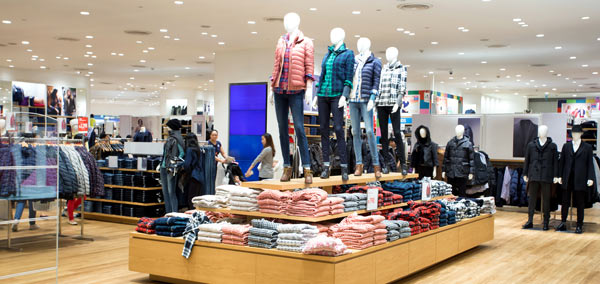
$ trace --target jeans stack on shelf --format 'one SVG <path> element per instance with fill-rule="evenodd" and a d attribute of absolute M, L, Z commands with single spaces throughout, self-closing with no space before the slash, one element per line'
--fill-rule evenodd
<path fill-rule="evenodd" d="M 122 199 L 120 200 L 124 201 L 133 202 L 133 190 L 129 189 L 122 189 Z"/>
<path fill-rule="evenodd" d="M 98 213 L 102 213 L 103 206 L 102 202 L 93 202 L 93 212 Z"/>
<path fill-rule="evenodd" d="M 112 189 L 112 200 L 116 200 L 121 201 L 122 199 L 122 189 L 120 188 L 116 188 Z"/>
<path fill-rule="evenodd" d="M 147 158 L 147 169 L 150 170 L 154 170 L 160 165 L 161 159 L 160 157 L 151 157 Z"/>
<path fill-rule="evenodd" d="M 113 181 L 114 174 L 112 173 L 104 172 L 103 175 L 104 183 L 107 184 L 111 185 L 114 184 Z"/>
<path fill-rule="evenodd" d="M 120 172 L 119 172 L 115 174 L 114 173 L 113 180 L 113 184 L 116 185 L 123 185 L 123 180 L 124 174 Z"/>
<path fill-rule="evenodd" d="M 125 173 L 124 175 L 123 173 L 123 185 L 126 186 L 133 186 L 134 184 L 134 176 L 136 175 L 130 174 Z"/>
<path fill-rule="evenodd" d="M 137 169 L 137 159 L 131 158 L 125 158 L 123 162 L 123 168 L 130 169 Z"/>
<path fill-rule="evenodd" d="M 84 204 L 84 211 L 87 212 L 94 212 L 94 201 L 86 201 Z"/>
<path fill-rule="evenodd" d="M 105 194 L 104 199 L 111 200 L 113 199 L 113 189 L 111 188 L 105 188 Z"/>

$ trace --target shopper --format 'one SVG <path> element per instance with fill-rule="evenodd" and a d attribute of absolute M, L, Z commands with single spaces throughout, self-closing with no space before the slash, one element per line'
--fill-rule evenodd
<path fill-rule="evenodd" d="M 21 201 L 17 202 L 16 210 L 15 211 L 14 220 L 20 220 L 24 210 L 26 202 L 28 203 L 29 214 L 29 218 L 36 218 L 36 212 L 34 209 L 32 200 L 28 200 L 28 201 Z M 35 220 L 30 220 L 29 222 L 30 226 L 30 230 L 35 230 L 39 229 L 39 226 L 35 224 Z M 13 224 L 12 229 L 13 233 L 18 231 L 18 224 Z"/>
<path fill-rule="evenodd" d="M 250 166 L 244 176 L 249 177 L 253 174 L 252 170 L 260 161 L 261 165 L 259 171 L 259 180 L 272 179 L 274 175 L 273 168 L 273 158 L 275 155 L 275 150 L 272 137 L 269 133 L 264 133 L 261 138 L 261 142 L 263 146 L 263 149 Z"/>
<path fill-rule="evenodd" d="M 189 210 L 194 208 L 192 201 L 192 198 L 206 194 L 201 191 L 204 182 L 203 169 L 203 163 L 198 140 L 196 134 L 189 132 L 185 138 L 185 145 L 186 151 L 183 168 L 189 175 L 185 184 L 187 195 L 187 203 Z"/>
<path fill-rule="evenodd" d="M 220 163 L 219 162 L 223 164 L 227 163 L 228 159 L 230 158 L 225 152 L 222 147 L 222 146 L 221 142 L 217 140 L 218 138 L 218 131 L 214 129 L 210 131 L 209 140 L 210 145 L 214 147 L 215 149 L 215 153 L 216 157 L 215 158 L 217 163 Z M 220 153 L 223 158 L 218 158 Z"/>
<path fill-rule="evenodd" d="M 69 221 L 67 222 L 71 225 L 75 225 L 79 224 L 74 220 L 74 211 L 80 206 L 82 202 L 82 198 L 73 198 L 75 199 L 69 200 L 67 202 L 67 210 Z M 83 197 L 84 199 L 86 198 L 84 197 Z"/>
<path fill-rule="evenodd" d="M 160 172 L 163 196 L 165 201 L 165 208 L 167 213 L 178 211 L 178 204 L 176 192 L 176 174 L 173 162 L 184 157 L 184 145 L 183 138 L 180 131 L 181 127 L 180 121 L 176 119 L 171 119 L 166 124 L 169 131 L 169 136 L 164 146 L 163 155 Z"/>

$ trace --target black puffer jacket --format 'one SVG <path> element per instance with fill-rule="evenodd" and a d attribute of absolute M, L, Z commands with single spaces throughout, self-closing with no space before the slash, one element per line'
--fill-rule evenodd
<path fill-rule="evenodd" d="M 417 127 L 414 133 L 417 140 L 412 152 L 411 157 L 411 165 L 413 168 L 419 166 L 434 167 L 438 167 L 438 161 L 437 157 L 438 145 L 431 141 L 429 129 L 425 126 L 421 125 L 422 126 Z M 426 137 L 422 138 L 420 134 L 420 129 L 424 129 L 426 132 Z"/>
<path fill-rule="evenodd" d="M 447 144 L 445 149 L 444 160 L 442 167 L 442 171 L 445 172 L 448 178 L 467 178 L 469 174 L 474 174 L 474 164 L 473 155 L 474 153 L 473 146 L 467 137 L 463 136 L 461 140 L 456 137 L 452 138 Z"/>
<path fill-rule="evenodd" d="M 539 144 L 539 139 L 535 139 L 527 144 L 523 171 L 523 175 L 528 177 L 529 181 L 552 183 L 554 178 L 559 176 L 558 157 L 557 145 L 553 143 L 551 138 L 548 137 L 547 140 L 543 146 Z"/>
<path fill-rule="evenodd" d="M 474 152 L 474 175 L 473 179 L 470 183 L 470 185 L 484 185 L 487 183 L 491 184 L 495 184 L 495 175 L 494 170 L 488 155 L 484 151 Z"/>

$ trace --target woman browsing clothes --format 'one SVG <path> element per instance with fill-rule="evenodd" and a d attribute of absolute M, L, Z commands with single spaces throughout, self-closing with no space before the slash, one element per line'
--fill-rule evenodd
<path fill-rule="evenodd" d="M 263 147 L 261 152 L 256 158 L 250 166 L 244 176 L 249 177 L 253 174 L 252 170 L 258 163 L 262 163 L 259 170 L 259 180 L 272 179 L 274 175 L 273 168 L 273 158 L 275 155 L 275 150 L 272 137 L 269 133 L 262 134 L 261 140 Z"/>

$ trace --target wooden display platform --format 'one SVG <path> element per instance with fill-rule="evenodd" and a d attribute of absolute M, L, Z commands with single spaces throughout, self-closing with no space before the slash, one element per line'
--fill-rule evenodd
<path fill-rule="evenodd" d="M 175 283 L 339 283 L 348 284 L 389 283 L 426 268 L 493 239 L 494 233 L 494 215 L 483 215 L 471 219 L 403 239 L 336 257 L 317 256 L 276 250 L 230 245 L 218 243 L 196 242 L 189 259 L 185 259 L 181 254 L 184 242 L 183 238 L 174 238 L 134 233 L 130 233 L 129 260 L 129 270 L 149 274 L 151 280 Z"/>
<path fill-rule="evenodd" d="M 86 201 L 94 201 L 101 202 L 114 203 L 131 205 L 142 206 L 153 206 L 164 205 L 164 203 L 163 202 L 157 203 L 146 203 L 132 202 L 128 201 L 114 200 L 98 198 L 87 198 Z"/>
<path fill-rule="evenodd" d="M 137 187 L 131 186 L 115 185 L 105 184 L 104 187 L 107 188 L 118 188 L 123 189 L 142 190 L 162 190 L 162 187 L 158 186 L 159 187 Z"/>
<path fill-rule="evenodd" d="M 314 176 L 312 184 L 305 184 L 303 178 L 293 179 L 288 182 L 281 182 L 278 180 L 267 180 L 252 182 L 243 182 L 242 186 L 250 188 L 280 190 L 290 190 L 315 187 L 329 187 L 337 185 L 352 184 L 364 184 L 368 182 L 375 182 L 376 180 L 374 174 L 364 174 L 360 176 L 349 175 L 349 180 L 345 182 L 341 180 L 341 176 L 332 176 L 327 179 L 322 179 Z M 408 174 L 404 176 L 400 173 L 394 173 L 384 174 L 378 181 L 391 181 L 408 179 L 413 178 L 418 178 L 418 174 Z"/>
<path fill-rule="evenodd" d="M 351 211 L 338 214 L 318 217 L 309 217 L 293 216 L 282 214 L 276 214 L 264 213 L 257 211 L 250 211 L 232 210 L 228 208 L 195 208 L 198 210 L 216 212 L 227 213 L 247 216 L 261 218 L 271 218 L 304 222 L 314 223 L 343 218 L 350 215 L 354 213 L 363 214 L 376 211 L 393 209 L 407 206 L 409 203 L 400 203 L 381 207 L 371 211 L 365 210 Z M 448 196 L 443 196 L 431 198 L 430 200 L 437 200 L 452 197 L 452 195 L 446 195 Z M 418 203 L 423 201 L 414 201 Z"/>

